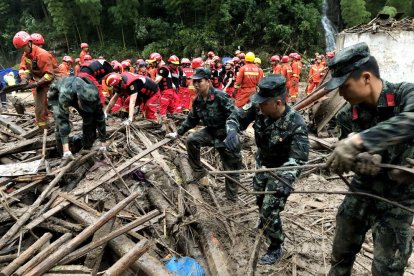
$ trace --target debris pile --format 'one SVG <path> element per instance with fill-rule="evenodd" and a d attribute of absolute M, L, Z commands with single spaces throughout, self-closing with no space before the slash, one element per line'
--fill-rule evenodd
<path fill-rule="evenodd" d="M 414 19 L 410 18 L 404 18 L 400 20 L 396 20 L 395 18 L 391 18 L 387 15 L 379 15 L 368 23 L 366 24 L 361 24 L 344 30 L 343 32 L 348 33 L 363 33 L 370 32 L 375 33 L 379 32 L 402 31 L 414 31 Z"/>
<path fill-rule="evenodd" d="M 45 160 L 41 154 L 43 143 L 40 131 L 33 124 L 32 106 L 26 105 L 26 114 L 17 114 L 11 106 L 0 115 L 0 160 L 1 164 L 0 193 L 0 275 L 131 275 L 174 275 L 164 266 L 168 259 L 188 256 L 195 259 L 208 275 L 322 275 L 328 272 L 336 212 L 343 196 L 314 193 L 295 193 L 290 196 L 282 218 L 286 236 L 283 259 L 274 266 L 256 266 L 255 257 L 265 252 L 266 242 L 255 228 L 258 222 L 258 212 L 252 192 L 252 173 L 242 174 L 238 202 L 227 202 L 224 192 L 224 176 L 210 174 L 210 185 L 201 187 L 193 181 L 193 174 L 188 162 L 183 139 L 172 140 L 164 138 L 166 131 L 172 131 L 185 115 L 171 119 L 165 126 L 138 119 L 130 126 L 120 126 L 121 119 L 113 117 L 108 120 L 109 150 L 107 156 L 98 157 L 96 151 L 80 151 L 75 155 L 76 159 L 63 168 L 59 168 L 60 158 L 55 149 L 56 143 L 52 126 L 45 142 Z M 317 168 L 304 171 L 295 185 L 296 191 L 344 191 L 346 186 L 333 176 L 324 176 Z M 356 275 L 369 274 L 372 257 L 372 241 L 367 239 L 353 269 Z M 243 163 L 245 169 L 255 169 L 253 131 L 247 130 L 244 136 Z M 322 163 L 327 154 L 331 142 L 312 137 L 312 149 L 309 164 Z M 210 148 L 202 148 L 202 162 L 209 171 L 221 170 L 217 151 Z M 72 136 L 76 137 L 81 131 L 81 118 L 76 114 L 71 114 Z M 73 148 L 79 139 L 72 139 Z M 319 150 L 321 142 L 325 150 Z"/>

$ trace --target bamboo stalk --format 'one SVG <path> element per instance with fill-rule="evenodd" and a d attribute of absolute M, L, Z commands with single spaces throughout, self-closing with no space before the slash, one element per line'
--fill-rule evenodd
<path fill-rule="evenodd" d="M 51 233 L 45 233 L 43 236 L 28 248 L 18 257 L 0 272 L 0 276 L 8 276 L 10 275 L 28 260 L 34 254 L 47 242 L 51 239 L 52 235 Z"/>
<path fill-rule="evenodd" d="M 105 272 L 104 276 L 117 276 L 121 275 L 124 271 L 130 267 L 130 265 L 140 258 L 140 257 L 150 249 L 152 245 L 152 243 L 147 240 L 141 240 L 140 242 L 136 244 L 133 248 Z"/>
<path fill-rule="evenodd" d="M 93 224 L 89 226 L 83 231 L 73 239 L 63 246 L 26 274 L 28 276 L 41 275 L 47 271 L 59 261 L 66 255 L 71 252 L 80 244 L 89 237 L 97 230 L 103 225 L 119 213 L 123 209 L 133 200 L 139 195 L 139 192 L 135 192 L 120 202 L 103 215 Z"/>

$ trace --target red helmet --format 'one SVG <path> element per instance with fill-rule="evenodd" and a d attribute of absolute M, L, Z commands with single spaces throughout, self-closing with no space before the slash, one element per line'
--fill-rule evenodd
<path fill-rule="evenodd" d="M 16 49 L 20 48 L 26 45 L 30 41 L 32 41 L 32 37 L 26 32 L 25 31 L 21 31 L 17 33 L 16 33 L 13 39 L 13 44 Z"/>
<path fill-rule="evenodd" d="M 213 62 L 219 62 L 220 61 L 220 57 L 219 56 L 215 56 L 212 58 Z"/>
<path fill-rule="evenodd" d="M 76 58 L 75 61 L 76 63 L 80 62 L 80 58 Z"/>
<path fill-rule="evenodd" d="M 333 52 L 327 52 L 326 55 L 327 58 L 333 58 L 335 55 L 335 53 Z"/>
<path fill-rule="evenodd" d="M 44 39 L 42 35 L 38 33 L 35 33 L 31 34 L 31 36 L 32 40 L 35 45 L 43 45 L 45 43 Z"/>
<path fill-rule="evenodd" d="M 138 65 L 143 62 L 145 62 L 144 59 L 137 59 L 135 63 L 137 65 Z"/>
<path fill-rule="evenodd" d="M 182 58 L 181 63 L 182 64 L 191 64 L 191 61 L 187 58 Z"/>
<path fill-rule="evenodd" d="M 156 61 L 160 62 L 162 60 L 162 56 L 158 53 L 154 52 L 155 53 L 152 53 L 149 57 L 147 61 L 151 63 Z"/>
<path fill-rule="evenodd" d="M 226 66 L 228 64 L 232 66 L 234 65 L 234 63 L 233 59 L 230 59 L 226 61 L 225 64 Z"/>
<path fill-rule="evenodd" d="M 89 45 L 86 43 L 81 43 L 80 46 L 81 49 L 85 48 L 89 48 Z"/>
<path fill-rule="evenodd" d="M 200 67 L 202 67 L 204 64 L 204 62 L 202 58 L 200 57 L 196 58 L 195 58 L 192 60 L 191 67 L 193 69 Z"/>
<path fill-rule="evenodd" d="M 282 63 L 289 62 L 289 57 L 285 55 L 285 56 L 282 57 L 281 61 Z"/>
<path fill-rule="evenodd" d="M 319 57 L 322 59 L 325 59 L 325 57 L 322 53 Z"/>
<path fill-rule="evenodd" d="M 242 51 L 239 55 L 239 57 L 241 60 L 245 59 L 245 55 Z"/>
<path fill-rule="evenodd" d="M 295 58 L 298 60 L 301 60 L 301 55 L 299 54 L 297 54 Z"/>
<path fill-rule="evenodd" d="M 73 59 L 69 56 L 65 55 L 67 56 L 64 56 L 62 60 L 65 62 L 69 62 L 72 63 L 73 61 Z"/>
<path fill-rule="evenodd" d="M 87 54 L 84 56 L 84 61 L 92 60 L 92 56 Z"/>
<path fill-rule="evenodd" d="M 215 56 L 215 55 L 213 51 L 209 51 L 207 55 L 207 56 L 211 58 Z"/>
<path fill-rule="evenodd" d="M 132 65 L 130 61 L 129 60 L 125 60 L 121 62 L 122 67 L 125 69 L 128 67 L 131 67 Z"/>
<path fill-rule="evenodd" d="M 280 56 L 278 55 L 274 55 L 271 57 L 271 61 L 280 61 Z"/>
<path fill-rule="evenodd" d="M 114 61 L 113 65 L 111 62 L 112 68 L 113 66 L 114 71 L 119 72 L 123 72 L 123 67 L 121 63 L 117 61 Z"/>
<path fill-rule="evenodd" d="M 168 62 L 175 65 L 179 65 L 180 64 L 180 60 L 179 59 L 176 55 L 173 55 L 169 57 Z"/>
<path fill-rule="evenodd" d="M 122 80 L 122 76 L 118 73 L 110 73 L 105 79 L 105 84 L 109 87 L 113 87 L 118 86 L 121 80 Z"/>
<path fill-rule="evenodd" d="M 119 62 L 116 60 L 112 60 L 110 63 L 112 67 L 117 63 Z"/>
<path fill-rule="evenodd" d="M 238 57 L 233 57 L 233 62 L 236 64 L 240 62 L 240 58 Z"/>
<path fill-rule="evenodd" d="M 290 53 L 289 56 L 289 58 L 293 58 L 292 59 L 296 57 L 297 53 Z"/>

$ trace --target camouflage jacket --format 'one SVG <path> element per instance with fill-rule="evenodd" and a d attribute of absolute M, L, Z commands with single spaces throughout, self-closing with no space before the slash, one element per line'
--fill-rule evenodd
<path fill-rule="evenodd" d="M 219 140 L 222 141 L 226 138 L 226 121 L 232 112 L 235 112 L 237 109 L 227 93 L 210 87 L 206 101 L 205 102 L 200 94 L 194 100 L 192 108 L 184 122 L 180 126 L 177 131 L 178 135 L 182 135 L 190 129 L 194 128 L 200 121 L 204 124 L 209 132 Z"/>
<path fill-rule="evenodd" d="M 227 131 L 234 130 L 238 131 L 245 130 L 250 123 L 254 121 L 253 127 L 255 132 L 255 139 L 257 147 L 256 160 L 258 169 L 263 166 L 270 167 L 276 167 L 294 165 L 302 165 L 308 160 L 309 148 L 309 142 L 306 124 L 300 114 L 287 105 L 284 114 L 277 120 L 262 115 L 258 106 L 250 103 L 233 113 L 228 119 L 226 125 Z M 301 170 L 291 170 L 278 173 L 289 179 L 291 183 L 299 176 Z"/>
<path fill-rule="evenodd" d="M 98 93 L 98 89 L 92 83 L 88 83 L 80 77 L 72 76 L 68 76 L 55 81 L 51 86 L 48 93 L 49 102 L 54 106 L 55 117 L 57 121 L 56 123 L 58 127 L 62 144 L 68 143 L 68 138 L 70 131 L 69 108 L 71 106 L 75 108 L 83 118 L 88 117 L 93 117 L 96 121 L 96 127 L 98 131 L 100 141 L 104 142 L 106 139 L 106 128 L 104 112 L 100 100 Z M 79 98 L 78 93 L 82 93 L 82 103 L 87 107 L 81 110 L 78 102 Z M 88 110 L 87 111 L 83 110 L 87 108 Z"/>
<path fill-rule="evenodd" d="M 337 123 L 341 132 L 341 138 L 347 137 L 348 134 L 352 132 L 360 133 L 364 146 L 368 152 L 381 154 L 382 158 L 382 163 L 387 163 L 399 165 L 407 164 L 405 160 L 408 157 L 413 158 L 414 154 L 414 84 L 410 83 L 398 83 L 396 84 L 383 81 L 383 87 L 377 105 L 376 109 L 369 109 L 361 105 L 352 106 L 348 103 L 337 115 Z M 353 184 L 357 189 L 378 194 L 390 198 L 407 199 L 411 197 L 414 201 L 414 188 L 407 185 L 399 185 L 389 179 L 387 171 L 383 170 L 380 174 L 374 177 L 362 176 L 357 175 L 353 180 Z"/>

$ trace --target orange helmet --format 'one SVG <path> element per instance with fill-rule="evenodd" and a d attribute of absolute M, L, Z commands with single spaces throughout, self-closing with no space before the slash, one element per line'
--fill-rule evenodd
<path fill-rule="evenodd" d="M 84 61 L 92 60 L 92 56 L 87 54 L 84 56 Z"/>
<path fill-rule="evenodd" d="M 73 61 L 73 60 L 70 56 L 66 55 L 67 56 L 64 56 L 62 60 L 65 62 L 69 62 L 72 63 Z"/>
<path fill-rule="evenodd" d="M 280 56 L 278 55 L 274 55 L 271 57 L 271 61 L 280 61 Z"/>
<path fill-rule="evenodd" d="M 31 34 L 31 36 L 32 40 L 35 45 L 43 45 L 45 43 L 44 39 L 42 35 L 38 33 L 35 33 Z"/>
<path fill-rule="evenodd" d="M 89 48 L 89 45 L 86 43 L 81 43 L 80 46 L 81 49 L 85 48 Z"/>
<path fill-rule="evenodd" d="M 298 60 L 301 60 L 301 55 L 299 54 L 297 54 L 295 58 Z"/>
<path fill-rule="evenodd" d="M 147 61 L 150 63 L 155 62 L 155 61 L 160 62 L 162 60 L 162 56 L 158 53 L 154 52 L 155 53 L 152 53 L 149 57 Z"/>
<path fill-rule="evenodd" d="M 282 57 L 281 62 L 284 63 L 289 62 L 289 57 L 285 55 L 285 56 Z"/>
<path fill-rule="evenodd" d="M 204 62 L 202 58 L 200 57 L 196 58 L 195 58 L 192 60 L 191 67 L 193 69 L 200 67 L 202 67 L 204 64 Z"/>
<path fill-rule="evenodd" d="M 29 43 L 29 41 L 32 41 L 32 37 L 26 32 L 25 31 L 21 31 L 17 33 L 16 33 L 13 39 L 13 44 L 16 49 L 17 47 L 17 49 L 22 47 Z"/>
<path fill-rule="evenodd" d="M 180 64 L 180 60 L 179 59 L 176 55 L 173 55 L 169 57 L 168 62 L 175 65 L 179 65 Z"/>
<path fill-rule="evenodd" d="M 182 58 L 181 63 L 182 64 L 191 64 L 191 61 L 187 58 Z"/>
<path fill-rule="evenodd" d="M 215 55 L 213 51 L 209 51 L 207 55 L 208 57 L 213 58 Z"/>
<path fill-rule="evenodd" d="M 219 56 L 215 56 L 212 58 L 213 62 L 219 62 L 220 61 L 220 57 Z"/>
<path fill-rule="evenodd" d="M 137 65 L 138 65 L 143 62 L 145 62 L 144 59 L 137 59 L 135 63 Z"/>
<path fill-rule="evenodd" d="M 121 74 L 117 73 L 110 73 L 105 79 L 105 84 L 109 87 L 113 87 L 118 86 L 122 79 L 122 78 Z"/>

